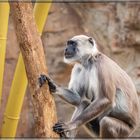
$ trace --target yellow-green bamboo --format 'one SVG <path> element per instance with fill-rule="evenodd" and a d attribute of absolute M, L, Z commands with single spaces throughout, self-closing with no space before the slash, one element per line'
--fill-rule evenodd
<path fill-rule="evenodd" d="M 9 7 L 8 3 L 1 2 L 0 5 L 0 107 L 1 105 L 2 89 L 3 85 L 3 81 L 4 65 L 5 59 L 6 43 L 7 33 L 8 25 L 9 11 Z"/>
<path fill-rule="evenodd" d="M 46 18 L 48 14 L 49 8 L 50 10 L 51 3 L 37 3 L 36 5 L 35 3 L 34 11 L 34 15 L 36 23 L 38 30 L 40 33 L 41 34 L 43 30 L 45 24 Z M 35 1 L 37 2 L 41 1 L 39 0 Z"/>
<path fill-rule="evenodd" d="M 26 89 L 27 85 L 27 81 L 25 69 L 22 57 L 22 55 L 20 54 L 16 68 L 15 74 L 14 77 L 11 88 L 10 93 L 10 97 L 9 95 L 8 102 L 6 108 L 4 120 L 2 127 L 2 137 L 15 137 L 16 133 L 16 131 L 20 114 Z M 35 21 L 36 21 L 39 33 L 41 34 L 48 14 L 49 8 L 51 3 L 36 3 L 35 6 L 34 11 Z"/>
<path fill-rule="evenodd" d="M 2 137 L 13 137 L 15 136 L 18 123 L 20 112 L 22 105 L 24 97 L 24 96 L 26 89 L 25 87 L 27 86 L 27 79 L 25 75 L 25 69 L 24 64 L 21 53 L 19 57 L 19 58 L 15 72 L 14 78 L 12 84 L 9 97 L 8 96 L 8 100 L 5 113 L 4 116 L 4 120 L 2 128 Z"/>

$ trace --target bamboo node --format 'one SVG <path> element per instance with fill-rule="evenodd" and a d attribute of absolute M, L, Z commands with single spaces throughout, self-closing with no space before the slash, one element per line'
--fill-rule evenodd
<path fill-rule="evenodd" d="M 0 37 L 0 40 L 6 40 L 8 39 L 4 37 Z"/>
<path fill-rule="evenodd" d="M 12 116 L 5 114 L 4 115 L 7 119 L 14 120 L 19 120 L 20 117 L 18 116 Z"/>

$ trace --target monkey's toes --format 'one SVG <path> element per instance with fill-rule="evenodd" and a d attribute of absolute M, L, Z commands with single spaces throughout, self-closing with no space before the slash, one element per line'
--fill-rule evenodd
<path fill-rule="evenodd" d="M 67 138 L 65 134 L 66 133 L 59 133 L 61 139 L 62 138 Z"/>
<path fill-rule="evenodd" d="M 53 131 L 57 133 L 61 133 L 65 131 L 64 130 L 62 127 L 53 127 Z"/>
<path fill-rule="evenodd" d="M 61 136 L 59 137 L 62 138 L 66 138 L 66 136 L 64 132 L 62 131 L 65 131 L 61 128 L 57 128 L 53 127 L 53 131 Z"/>
<path fill-rule="evenodd" d="M 69 130 L 66 124 L 64 123 L 56 123 L 53 127 L 53 131 L 58 132 L 56 133 L 60 133 L 67 132 Z"/>

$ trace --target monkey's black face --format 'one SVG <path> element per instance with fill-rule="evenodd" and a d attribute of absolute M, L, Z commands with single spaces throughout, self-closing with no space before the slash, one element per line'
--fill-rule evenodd
<path fill-rule="evenodd" d="M 83 56 L 87 56 L 95 54 L 99 51 L 97 50 L 95 42 L 93 38 L 83 35 L 78 35 L 71 38 L 71 39 L 67 41 L 67 46 L 64 52 L 64 62 L 70 64 L 81 63 L 83 58 L 85 57 Z"/>
<path fill-rule="evenodd" d="M 64 52 L 65 58 L 68 59 L 74 57 L 76 54 L 78 49 L 77 46 L 77 42 L 72 40 L 68 40 L 67 42 L 67 46 Z"/>

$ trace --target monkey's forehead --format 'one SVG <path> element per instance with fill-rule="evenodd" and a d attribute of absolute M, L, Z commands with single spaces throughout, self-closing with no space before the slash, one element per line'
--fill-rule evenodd
<path fill-rule="evenodd" d="M 89 36 L 83 35 L 77 35 L 73 37 L 72 36 L 71 40 L 86 40 L 90 38 Z"/>

